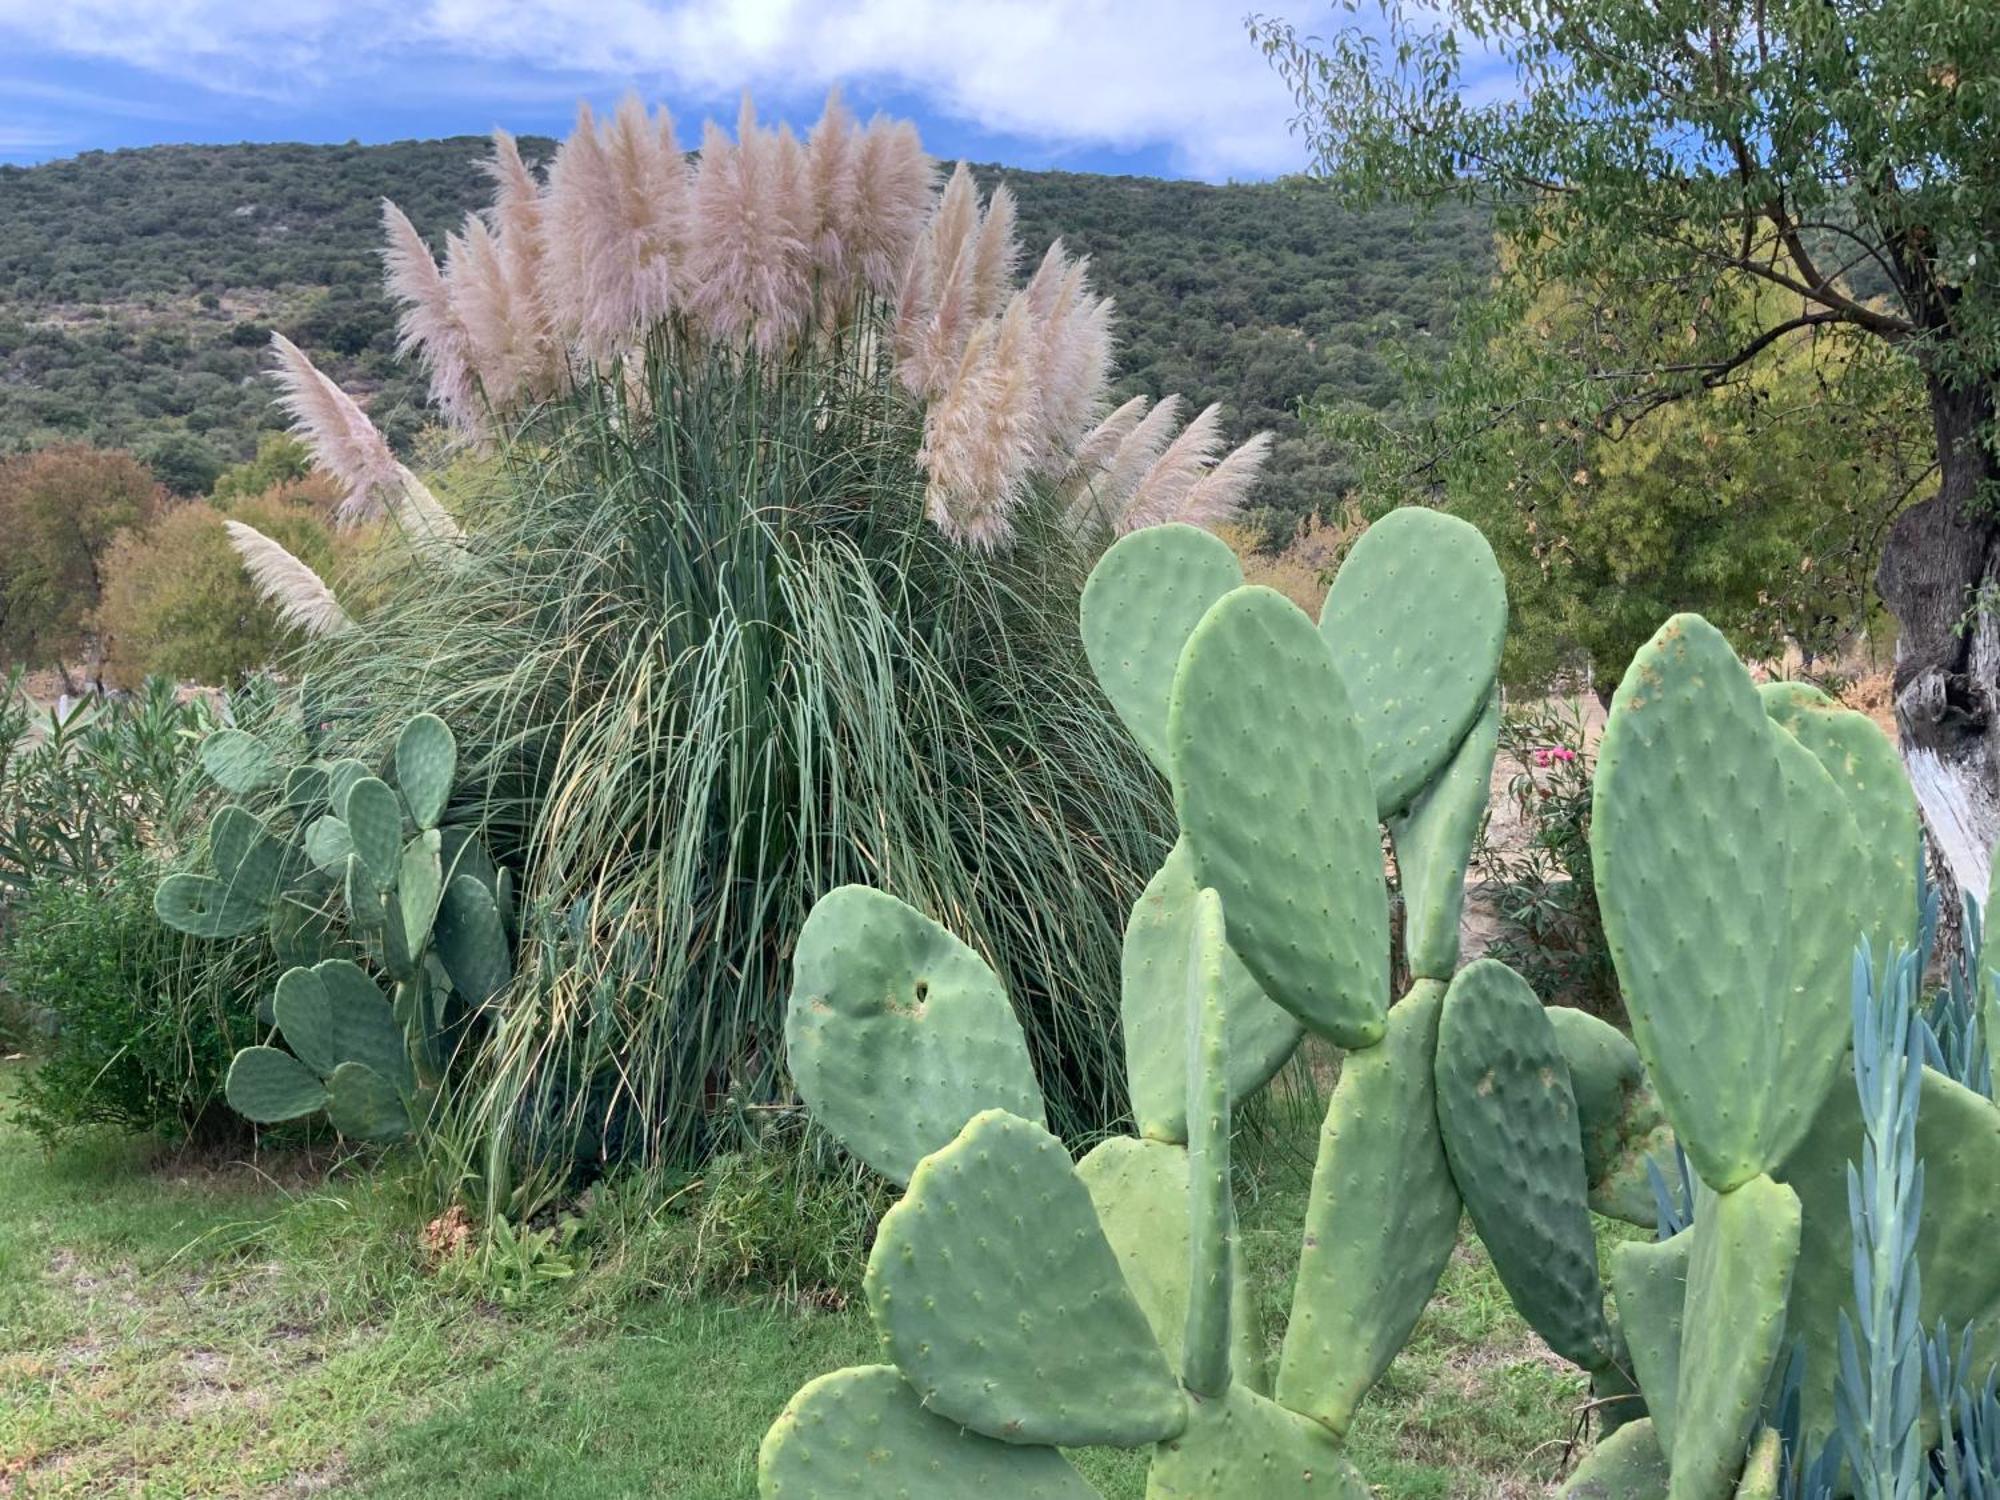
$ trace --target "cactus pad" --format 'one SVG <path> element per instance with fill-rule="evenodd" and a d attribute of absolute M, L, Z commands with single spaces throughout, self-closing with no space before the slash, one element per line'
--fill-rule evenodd
<path fill-rule="evenodd" d="M 1053 1449 L 1005 1444 L 984 1438 L 925 1410 L 914 1392 L 892 1366 L 865 1366 L 838 1370 L 814 1380 L 796 1393 L 764 1436 L 758 1455 L 759 1500 L 859 1500 L 863 1497 L 884 1497 L 978 1496 L 983 1500 L 1097 1500 L 1096 1493 Z"/>
<path fill-rule="evenodd" d="M 348 856 L 355 852 L 346 824 L 338 818 L 329 814 L 317 818 L 306 827 L 304 846 L 308 859 L 320 870 L 344 873 Z"/>
<path fill-rule="evenodd" d="M 1322 1426 L 1238 1385 L 1219 1400 L 1191 1400 L 1187 1430 L 1155 1451 L 1146 1500 L 1368 1500 L 1372 1493 L 1331 1434 Z"/>
<path fill-rule="evenodd" d="M 1552 1005 L 1545 1010 L 1568 1067 L 1578 1112 L 1592 1210 L 1650 1230 L 1657 1221 L 1656 1207 L 1646 1166 L 1649 1158 L 1670 1174 L 1675 1164 L 1674 1139 L 1635 1047 L 1617 1028 L 1583 1011 Z"/>
<path fill-rule="evenodd" d="M 386 890 L 394 886 L 399 870 L 403 845 L 401 805 L 394 790 L 378 778 L 362 777 L 351 786 L 341 812 L 355 850 L 376 887 Z"/>
<path fill-rule="evenodd" d="M 1011 1442 L 1132 1447 L 1176 1436 L 1186 1424 L 1185 1400 L 1096 1220 L 1091 1200 L 1059 1141 L 1039 1126 L 998 1109 L 977 1115 L 950 1144 L 922 1159 L 906 1194 L 882 1220 L 866 1273 L 867 1302 L 886 1351 L 931 1411 L 990 1437 Z"/>
<path fill-rule="evenodd" d="M 1650 1421 L 1642 1419 L 1627 1424 L 1597 1443 L 1559 1493 L 1559 1500 L 1667 1500 L 1669 1477 L 1662 1446 Z"/>
<path fill-rule="evenodd" d="M 1124 536 L 1103 554 L 1091 574 L 1081 599 L 1081 628 L 1085 651 L 1097 681 L 1135 741 L 1162 773 L 1170 773 L 1167 733 L 1169 696 L 1181 652 L 1189 634 L 1214 602 L 1243 583 L 1241 567 L 1228 545 L 1210 533 L 1184 523 L 1148 527 Z"/>
<path fill-rule="evenodd" d="M 942 927 L 895 898 L 866 886 L 845 886 L 819 899 L 799 933 L 785 1033 L 793 1077 L 813 1113 L 850 1151 L 894 1181 L 907 1182 L 920 1160 L 953 1140 L 973 1114 L 996 1108 L 1039 1123 L 1044 1111 L 1022 1032 L 999 981 L 979 956 Z"/>
<path fill-rule="evenodd" d="M 1854 887 L 1860 867 L 1855 824 L 1842 795 L 1815 758 L 1767 717 L 1755 686 L 1718 631 L 1695 615 L 1672 618 L 1635 657 L 1617 693 L 1601 747 L 1595 785 L 1591 841 L 1605 931 L 1646 1067 L 1694 1168 L 1712 1187 L 1724 1191 L 1778 1165 L 1807 1127 L 1845 1052 L 1849 961 L 1860 924 Z"/>
<path fill-rule="evenodd" d="M 1187 1141 L 1186 993 L 1190 931 L 1196 892 L 1190 851 L 1183 840 L 1176 845 L 1133 908 L 1123 939 L 1122 1014 L 1128 1076 L 1135 1120 L 1141 1134 L 1160 1141 Z M 1227 1014 L 1230 1093 L 1232 1106 L 1262 1087 L 1293 1053 L 1303 1032 L 1297 1020 L 1268 999 L 1234 951 L 1225 951 L 1224 1003 Z"/>
<path fill-rule="evenodd" d="M 1768 1382 L 1783 1347 L 1788 1293 L 1800 1242 L 1800 1199 L 1790 1188 L 1761 1175 L 1724 1194 L 1698 1186 L 1685 1301 L 1701 1315 L 1684 1321 L 1671 1450 L 1672 1500 L 1719 1500 L 1729 1494 L 1757 1421 Z"/>
<path fill-rule="evenodd" d="M 1116 1135 L 1103 1141 L 1077 1163 L 1076 1172 L 1090 1193 L 1099 1223 L 1118 1260 L 1126 1282 L 1145 1313 L 1170 1367 L 1180 1368 L 1186 1327 L 1190 1266 L 1188 1220 L 1189 1188 L 1188 1152 L 1179 1145 Z M 1264 1341 L 1253 1288 L 1243 1265 L 1240 1239 L 1233 1248 L 1232 1379 L 1268 1395 Z"/>
<path fill-rule="evenodd" d="M 335 761 L 328 766 L 328 807 L 337 816 L 343 816 L 347 796 L 355 783 L 374 774 L 365 763 L 357 759 L 347 758 Z"/>
<path fill-rule="evenodd" d="M 269 918 L 268 906 L 246 894 L 235 892 L 214 876 L 178 872 L 164 878 L 154 892 L 154 912 L 164 924 L 183 933 L 210 939 L 241 936 L 255 930 Z"/>
<path fill-rule="evenodd" d="M 1778 1430 L 1766 1427 L 1759 1434 L 1751 1448 L 1735 1491 L 1735 1500 L 1779 1500 L 1782 1463 L 1782 1441 Z"/>
<path fill-rule="evenodd" d="M 428 944 L 442 894 L 442 870 L 439 832 L 434 828 L 426 828 L 404 846 L 400 859 L 395 896 L 399 908 L 402 938 L 412 953 L 419 951 Z"/>
<path fill-rule="evenodd" d="M 1358 1405 L 1402 1347 L 1430 1298 L 1455 1245 L 1462 1208 L 1439 1135 L 1432 1065 L 1445 986 L 1424 980 L 1390 1011 L 1383 1041 L 1346 1057 L 1324 1121 L 1307 1210 L 1304 1244 L 1277 1386 L 1282 1403 L 1344 1434 Z"/>
<path fill-rule="evenodd" d="M 1382 1036 L 1387 1004 L 1388 913 L 1378 832 L 1362 746 L 1342 682 L 1324 640 L 1297 607 L 1270 589 L 1248 586 L 1230 593 L 1202 618 L 1183 651 L 1168 718 L 1176 807 L 1194 858 L 1196 880 L 1221 894 L 1231 945 L 1272 1000 L 1343 1047 L 1366 1048 Z"/>
<path fill-rule="evenodd" d="M 489 1003 L 513 978 L 514 965 L 511 947 L 493 894 L 473 876 L 461 874 L 452 878 L 440 899 L 432 935 L 434 952 L 464 1004 L 475 1008 Z"/>
<path fill-rule="evenodd" d="M 1520 1312 L 1557 1353 L 1589 1370 L 1603 1367 L 1613 1356 L 1612 1337 L 1604 1315 L 1577 1114 L 1566 1063 L 1538 998 L 1512 970 L 1490 958 L 1467 966 L 1450 985 L 1440 1022 L 1436 1069 L 1439 1119 L 1452 1172 L 1497 1272 Z"/>
<path fill-rule="evenodd" d="M 1915 796 L 1896 745 L 1867 715 L 1848 709 L 1804 683 L 1764 683 L 1759 689 L 1767 713 L 1816 757 L 1845 798 L 1859 831 L 1859 854 L 1865 866 L 1857 885 L 1863 902 L 1866 933 L 1876 954 L 1914 950 L 1917 938 L 1921 825 Z"/>
<path fill-rule="evenodd" d="M 246 795 L 275 783 L 278 778 L 278 767 L 270 750 L 254 736 L 235 728 L 223 728 L 205 737 L 200 747 L 199 759 L 205 773 L 223 789 L 237 795 Z"/>
<path fill-rule="evenodd" d="M 1671 1450 L 1679 1373 L 1683 1315 L 1692 1233 L 1685 1230 L 1665 1241 L 1624 1241 L 1613 1247 L 1610 1260 L 1613 1291 L 1622 1333 L 1636 1382 L 1646 1401 L 1653 1428 L 1663 1448 Z"/>
<path fill-rule="evenodd" d="M 237 1052 L 226 1078 L 225 1095 L 232 1109 L 256 1123 L 271 1124 L 299 1118 L 325 1107 L 328 1093 L 318 1077 L 294 1055 L 273 1047 L 253 1046 Z"/>
<path fill-rule="evenodd" d="M 457 747 L 450 728 L 437 716 L 424 712 L 411 719 L 400 734 L 394 756 L 397 785 L 415 823 L 421 829 L 434 829 L 449 797 L 457 767 Z"/>
<path fill-rule="evenodd" d="M 327 1111 L 330 1120 L 342 1134 L 352 1139 L 384 1143 L 397 1141 L 410 1132 L 411 1120 L 402 1095 L 390 1081 L 363 1063 L 344 1062 L 327 1081 Z"/>
<path fill-rule="evenodd" d="M 1226 1042 L 1225 961 L 1229 959 L 1220 900 L 1212 889 L 1197 894 L 1191 927 L 1186 986 L 1190 1271 L 1182 1383 L 1194 1397 L 1216 1398 L 1228 1389 L 1230 1377 L 1230 1325 L 1236 1233 L 1230 1154 L 1231 1114 Z"/>
<path fill-rule="evenodd" d="M 1370 525 L 1345 558 L 1327 595 L 1320 622 L 1358 716 L 1380 818 L 1400 812 L 1444 765 L 1487 703 L 1497 673 L 1506 625 L 1505 584 L 1490 547 L 1475 526 L 1437 511 L 1408 506 Z"/>
<path fill-rule="evenodd" d="M 295 766 L 286 775 L 283 791 L 283 803 L 289 810 L 302 815 L 315 812 L 325 805 L 330 791 L 330 779 L 328 769 L 325 765 L 315 762 Z"/>
<path fill-rule="evenodd" d="M 1414 977 L 1449 981 L 1458 964 L 1466 872 L 1479 829 L 1488 806 L 1500 724 L 1500 701 L 1495 691 L 1440 773 L 1415 795 L 1406 812 L 1389 819 L 1405 904 L 1404 946 L 1409 969 Z"/>

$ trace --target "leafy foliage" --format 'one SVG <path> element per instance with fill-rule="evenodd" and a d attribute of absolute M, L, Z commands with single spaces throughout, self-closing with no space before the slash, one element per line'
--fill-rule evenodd
<path fill-rule="evenodd" d="M 261 667 L 294 634 L 279 623 L 274 609 L 259 596 L 224 529 L 225 519 L 245 521 L 324 574 L 336 553 L 329 517 L 337 496 L 323 478 L 288 483 L 221 508 L 199 500 L 173 506 L 145 526 L 129 529 L 115 538 L 103 564 L 103 599 L 94 617 L 112 683 L 126 688 L 153 674 L 233 687 Z"/>
<path fill-rule="evenodd" d="M 0 658 L 66 669 L 84 650 L 91 616 L 101 598 L 104 565 L 117 532 L 148 520 L 160 506 L 160 489 L 152 474 L 126 454 L 68 445 L 0 461 L 0 538 Z"/>
<path fill-rule="evenodd" d="M 78 437 L 150 451 L 171 434 L 193 435 L 218 461 L 245 460 L 280 420 L 254 376 L 272 328 L 310 349 L 342 385 L 367 395 L 371 417 L 403 448 L 427 419 L 420 380 L 396 361 L 393 312 L 381 291 L 376 202 L 390 195 L 427 231 L 455 224 L 491 192 L 475 164 L 486 143 L 466 137 L 374 147 L 234 146 L 95 153 L 30 169 L 0 168 L 0 450 Z M 1351 213 L 1325 196 L 1286 185 L 1229 186 L 981 168 L 983 186 L 1004 180 L 1019 197 L 1022 238 L 1032 260 L 1054 235 L 1092 258 L 1094 281 L 1118 300 L 1123 331 L 1121 394 L 1183 392 L 1195 409 L 1222 400 L 1231 443 L 1269 427 L 1280 440 L 1252 516 L 1267 541 L 1283 540 L 1306 514 L 1333 501 L 1349 477 L 1330 446 L 1296 418 L 1300 400 L 1353 401 L 1374 410 L 1396 398 L 1399 375 L 1382 348 L 1398 335 L 1443 330 L 1460 279 L 1483 276 L 1489 258 L 1486 214 L 1451 211 L 1421 230 L 1408 212 Z M 554 143 L 526 137 L 523 152 L 545 160 Z"/>

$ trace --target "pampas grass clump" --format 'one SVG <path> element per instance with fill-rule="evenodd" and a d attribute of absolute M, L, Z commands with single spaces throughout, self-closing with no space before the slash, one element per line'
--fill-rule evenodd
<path fill-rule="evenodd" d="M 835 98 L 806 138 L 761 123 L 746 99 L 733 134 L 708 124 L 692 166 L 667 115 L 629 100 L 606 120 L 588 112 L 541 173 L 496 135 L 493 207 L 446 236 L 441 263 L 402 212 L 384 205 L 387 281 L 401 309 L 401 333 L 463 455 L 448 510 L 302 352 L 278 340 L 278 379 L 297 428 L 345 491 L 344 515 L 403 535 L 354 586 L 374 607 L 350 610 L 253 532 L 236 538 L 268 595 L 320 635 L 299 658 L 329 755 L 378 755 L 411 712 L 440 713 L 459 735 L 462 790 L 496 854 L 520 874 L 521 972 L 454 1082 L 450 1140 L 516 1207 L 582 1162 L 676 1162 L 757 1134 L 762 1111 L 786 1107 L 782 1028 L 792 937 L 817 896 L 845 880 L 878 884 L 933 913 L 992 960 L 1023 1019 L 1056 1127 L 1075 1138 L 1113 1127 L 1124 1108 L 1117 1021 L 1120 934 L 1129 907 L 1164 854 L 1171 822 L 1163 789 L 1097 696 L 1076 639 L 1077 596 L 1095 554 L 1115 532 L 1177 518 L 1217 521 L 1240 503 L 1269 445 L 1260 437 L 1224 457 L 1214 408 L 1184 422 L 1178 397 L 1109 406 L 1114 310 L 1060 241 L 1024 264 L 1010 192 L 982 194 L 963 163 L 942 180 L 906 122 L 856 122 Z"/>

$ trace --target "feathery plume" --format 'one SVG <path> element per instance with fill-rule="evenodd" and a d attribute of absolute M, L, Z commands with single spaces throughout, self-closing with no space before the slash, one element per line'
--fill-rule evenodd
<path fill-rule="evenodd" d="M 860 134 L 836 87 L 829 93 L 823 113 L 806 138 L 805 150 L 814 219 L 807 249 L 825 295 L 844 295 L 855 272 L 850 250 L 850 234 L 858 208 Z"/>
<path fill-rule="evenodd" d="M 1126 532 L 1173 519 L 1197 483 L 1210 468 L 1223 440 L 1220 428 L 1220 403 L 1208 406 L 1193 419 L 1151 465 L 1118 514 L 1118 530 Z"/>
<path fill-rule="evenodd" d="M 949 265 L 937 266 L 922 247 L 913 258 L 899 308 L 896 338 L 899 377 L 914 394 L 926 398 L 936 397 L 951 383 L 979 318 L 973 274 L 975 257 L 973 245 L 964 242 Z"/>
<path fill-rule="evenodd" d="M 1036 466 L 1057 475 L 1069 468 L 1080 441 L 1105 404 L 1111 360 L 1111 300 L 1089 295 L 1086 261 L 1045 260 L 1021 295 L 1042 327 L 1038 352 L 1040 408 Z"/>
<path fill-rule="evenodd" d="M 1152 404 L 1150 396 L 1140 395 L 1129 399 L 1096 424 L 1078 443 L 1069 470 L 1069 478 L 1075 483 L 1087 482 L 1109 464 L 1121 445 L 1145 417 Z"/>
<path fill-rule="evenodd" d="M 843 234 L 848 260 L 874 295 L 887 298 L 896 292 L 911 261 L 936 190 L 934 166 L 924 152 L 914 125 L 907 121 L 889 121 L 878 115 L 861 134 L 854 158 L 854 208 Z"/>
<path fill-rule="evenodd" d="M 386 197 L 381 204 L 387 243 L 383 251 L 387 288 L 393 300 L 401 303 L 398 353 L 416 352 L 429 377 L 432 398 L 452 421 L 470 427 L 476 414 L 471 363 L 465 335 L 452 313 L 450 292 L 430 250 L 405 214 Z"/>
<path fill-rule="evenodd" d="M 1152 405 L 1129 429 L 1095 475 L 1086 470 L 1076 510 L 1097 515 L 1115 528 L 1123 530 L 1128 505 L 1139 485 L 1169 445 L 1179 424 L 1183 397 L 1170 394 Z"/>
<path fill-rule="evenodd" d="M 1174 519 L 1208 528 L 1228 519 L 1241 508 L 1267 460 L 1274 441 L 1273 433 L 1267 431 L 1256 434 L 1228 454 L 1197 482 L 1182 501 Z"/>
<path fill-rule="evenodd" d="M 331 474 L 344 490 L 338 517 L 344 525 L 382 514 L 384 495 L 400 488 L 400 465 L 364 411 L 287 338 L 274 332 L 270 343 L 278 361 L 273 373 L 280 387 L 280 404 L 290 417 L 293 431 L 306 442 L 318 467 Z"/>
<path fill-rule="evenodd" d="M 457 550 L 462 546 L 464 535 L 462 530 L 422 481 L 406 467 L 398 464 L 398 484 L 386 498 L 388 508 L 401 528 L 419 547 L 442 546 Z"/>
<path fill-rule="evenodd" d="M 529 309 L 516 304 L 513 281 L 507 274 L 499 244 L 482 218 L 469 215 L 462 231 L 448 238 L 443 275 L 454 317 L 464 333 L 469 359 L 487 403 L 495 409 L 511 406 L 530 378 L 535 361 L 533 316 Z"/>
<path fill-rule="evenodd" d="M 972 275 L 976 315 L 983 317 L 998 314 L 1012 292 L 1020 251 L 1015 231 L 1018 213 L 1014 196 L 1004 184 L 995 187 L 987 202 L 974 243 Z"/>
<path fill-rule="evenodd" d="M 311 568 L 270 537 L 241 521 L 225 520 L 225 528 L 232 546 L 242 561 L 260 597 L 275 608 L 281 621 L 312 636 L 330 635 L 351 628 L 353 622 L 322 578 Z"/>
<path fill-rule="evenodd" d="M 685 284 L 689 205 L 686 163 L 676 143 L 672 118 L 663 108 L 649 118 L 636 96 L 627 96 L 610 122 L 600 126 L 586 105 L 552 165 L 542 211 L 543 301 L 553 325 L 593 362 L 606 362 L 677 308 Z"/>
<path fill-rule="evenodd" d="M 747 336 L 766 354 L 793 343 L 810 311 L 811 294 L 808 243 L 812 230 L 812 205 L 804 154 L 788 128 L 772 131 L 759 126 L 747 93 L 740 112 L 737 139 L 733 144 L 713 122 L 706 125 L 694 192 L 697 228 L 692 248 L 689 308 L 717 341 L 734 344 Z"/>
<path fill-rule="evenodd" d="M 521 331 L 523 394 L 530 399 L 543 399 L 559 389 L 565 372 L 561 348 L 556 339 L 543 298 L 543 187 L 522 159 L 515 137 L 503 130 L 495 130 L 493 154 L 481 167 L 496 184 L 491 218 L 511 307 Z"/>
<path fill-rule="evenodd" d="M 930 475 L 926 506 L 935 524 L 966 546 L 991 549 L 1011 533 L 1010 517 L 1033 461 L 1037 411 L 1035 351 L 1037 336 L 1025 299 L 1017 296 L 1001 318 L 981 321 L 972 332 L 954 378 L 926 413 L 925 442 L 918 456 Z"/>

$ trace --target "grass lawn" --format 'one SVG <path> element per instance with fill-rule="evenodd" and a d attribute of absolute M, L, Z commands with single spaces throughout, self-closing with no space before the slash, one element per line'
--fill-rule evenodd
<path fill-rule="evenodd" d="M 769 1294 L 697 1299 L 664 1291 L 665 1271 L 686 1249 L 674 1216 L 661 1216 L 640 1247 L 600 1253 L 503 1309 L 488 1299 L 493 1289 L 426 1269 L 420 1208 L 394 1167 L 347 1171 L 321 1160 L 187 1161 L 108 1136 L 80 1138 L 53 1155 L 11 1124 L 0 1126 L 0 1496 L 664 1497 L 731 1500 L 754 1495 L 754 1445 L 785 1397 L 815 1373 L 868 1356 L 873 1342 L 860 1306 L 802 1311 Z M 1467 1240 L 1412 1342 L 1368 1405 L 1352 1439 L 1357 1461 L 1384 1500 L 1491 1500 L 1539 1495 L 1559 1471 L 1584 1385 L 1523 1327 L 1475 1242 Z M 1282 1318 L 1304 1191 L 1297 1151 L 1267 1150 L 1244 1201 L 1244 1224 L 1274 1325 Z M 1109 1500 L 1140 1500 L 1144 1465 L 1132 1455 L 1091 1453 L 1078 1460 Z"/>

